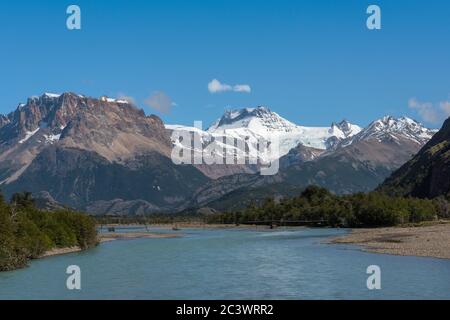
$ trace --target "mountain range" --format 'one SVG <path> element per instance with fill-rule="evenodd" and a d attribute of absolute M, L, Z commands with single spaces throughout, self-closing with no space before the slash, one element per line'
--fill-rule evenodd
<path fill-rule="evenodd" d="M 211 181 L 196 194 L 192 207 L 209 206 L 216 209 L 223 210 L 232 208 L 236 209 L 254 202 L 260 201 L 269 196 L 280 197 L 297 195 L 298 190 L 310 185 L 322 186 L 337 194 L 346 194 L 371 191 L 381 183 L 395 170 L 414 156 L 436 131 L 425 128 L 417 122 L 407 118 L 397 119 L 387 116 L 373 122 L 357 134 L 342 140 L 335 145 L 324 150 L 313 148 L 300 144 L 280 159 L 281 168 L 278 174 L 273 176 L 248 175 L 244 174 L 223 177 L 216 180 Z"/>
<path fill-rule="evenodd" d="M 305 127 L 288 121 L 266 107 L 249 108 L 228 111 L 206 130 L 178 125 L 165 125 L 158 116 L 149 115 L 129 102 L 106 97 L 94 98 L 73 93 L 47 94 L 30 98 L 8 115 L 0 115 L 0 187 L 7 197 L 15 192 L 27 190 L 58 203 L 96 214 L 146 214 L 158 212 L 177 212 L 205 207 L 224 209 L 241 206 L 250 201 L 257 201 L 269 195 L 280 197 L 297 193 L 308 184 L 322 185 L 339 194 L 373 190 L 394 171 L 408 161 L 431 139 L 435 132 L 408 118 L 382 117 L 364 128 L 344 120 L 326 127 Z M 175 165 L 171 159 L 174 141 L 170 136 L 177 130 L 195 132 L 201 137 L 202 146 L 208 145 L 212 141 L 229 137 L 248 141 L 248 155 L 258 162 L 257 141 L 278 138 L 281 152 L 264 160 L 279 160 L 280 170 L 275 176 L 261 176 L 259 164 L 219 165 Z M 201 152 L 193 148 L 187 148 L 186 152 Z M 225 147 L 232 150 L 238 147 L 234 144 Z"/>

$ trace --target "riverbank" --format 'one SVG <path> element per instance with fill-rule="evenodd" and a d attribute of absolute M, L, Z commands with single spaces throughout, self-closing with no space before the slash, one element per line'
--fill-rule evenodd
<path fill-rule="evenodd" d="M 362 246 L 367 251 L 375 253 L 392 254 L 396 255 L 433 257 L 437 258 L 450 259 L 450 222 L 435 224 L 426 226 L 408 227 L 375 228 L 365 229 L 354 229 L 349 234 L 329 240 L 327 243 L 339 244 L 350 244 Z M 118 240 L 128 240 L 142 238 L 176 238 L 184 236 L 182 232 L 178 233 L 133 232 L 109 232 L 98 234 L 99 243 L 108 242 Z M 219 229 L 232 228 L 252 228 L 248 225 L 225 225 L 217 224 L 211 225 L 200 223 L 182 223 L 176 225 L 182 231 L 183 228 L 215 228 Z M 68 248 L 55 248 L 47 252 L 40 258 L 82 251 L 79 247 L 72 247 Z M 150 228 L 172 229 L 173 224 L 155 224 L 147 226 Z M 142 227 L 142 225 L 126 225 L 126 227 Z M 124 227 L 124 225 L 109 225 L 107 226 Z M 261 229 L 266 229 L 269 231 L 268 227 L 260 226 Z"/>
<path fill-rule="evenodd" d="M 225 224 L 209 224 L 201 222 L 181 222 L 179 223 L 174 223 L 170 224 L 168 223 L 154 224 L 154 223 L 146 225 L 133 223 L 127 224 L 108 224 L 98 225 L 98 227 L 106 228 L 112 227 L 116 228 L 125 227 L 132 228 L 130 227 L 142 228 L 146 227 L 150 229 L 154 228 L 161 229 L 172 229 L 175 227 L 179 229 L 188 229 L 193 228 L 191 229 L 204 228 L 220 229 L 231 228 L 237 228 L 241 227 L 246 228 L 253 226 L 251 225 L 247 225 Z"/>
<path fill-rule="evenodd" d="M 83 251 L 82 250 L 79 246 L 73 246 L 75 247 L 58 248 L 54 248 L 45 252 L 44 254 L 39 257 L 39 258 L 43 258 L 47 257 L 54 256 L 71 253 Z"/>
<path fill-rule="evenodd" d="M 110 232 L 112 233 L 107 233 L 99 234 L 99 241 L 100 243 L 118 240 L 126 240 L 144 238 L 176 238 L 181 237 L 184 235 L 180 233 L 175 233 L 171 234 L 167 233 L 161 233 L 139 232 L 115 233 Z"/>
<path fill-rule="evenodd" d="M 114 232 L 98 233 L 98 242 L 102 243 L 119 240 L 129 240 L 143 238 L 150 238 L 154 239 L 159 238 L 178 238 L 184 236 L 183 232 L 175 233 L 159 233 L 142 231 L 144 232 Z M 218 229 L 241 228 L 258 228 L 263 230 L 267 229 L 269 231 L 269 226 L 261 226 L 241 225 L 237 226 L 234 224 L 208 224 L 202 223 L 190 222 L 188 223 L 180 223 L 175 225 L 181 230 L 185 228 L 207 228 Z M 48 257 L 83 251 L 80 247 L 76 246 L 77 247 L 55 248 L 47 251 L 38 258 L 43 258 Z M 108 224 L 101 226 L 104 228 L 113 227 L 117 228 L 122 227 L 132 227 L 141 228 L 145 226 L 138 224 Z M 173 224 L 153 224 L 151 225 L 147 225 L 148 228 L 154 228 L 172 230 L 174 226 Z"/>
<path fill-rule="evenodd" d="M 367 229 L 354 229 L 349 234 L 332 239 L 327 243 L 340 244 L 351 244 L 361 246 L 368 252 L 408 256 L 417 256 L 450 259 L 450 222 L 444 222 L 438 224 L 414 227 L 398 227 Z"/>
<path fill-rule="evenodd" d="M 106 233 L 98 235 L 98 242 L 101 243 L 113 241 L 118 240 L 126 240 L 144 238 L 174 238 L 183 236 L 184 235 L 179 233 L 177 234 L 163 234 L 159 233 L 139 232 L 130 232 L 128 233 Z M 57 248 L 53 248 L 47 251 L 38 258 L 43 258 L 60 255 L 71 253 L 80 252 L 83 250 L 78 246 L 73 247 Z"/>

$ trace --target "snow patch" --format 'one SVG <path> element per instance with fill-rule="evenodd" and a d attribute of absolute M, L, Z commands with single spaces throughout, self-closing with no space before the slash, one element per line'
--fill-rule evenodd
<path fill-rule="evenodd" d="M 26 136 L 22 139 L 18 142 L 21 144 L 22 144 L 32 137 L 34 135 L 40 130 L 39 126 L 36 130 L 32 131 L 27 131 L 26 134 Z"/>
<path fill-rule="evenodd" d="M 101 98 L 100 96 L 100 100 L 105 102 L 112 103 L 129 104 L 129 101 L 128 101 L 124 99 L 118 99 L 110 98 L 106 96 L 102 96 Z"/>
<path fill-rule="evenodd" d="M 53 143 L 60 140 L 61 134 L 57 134 L 55 135 L 52 134 L 48 135 L 44 135 L 42 136 L 46 139 L 45 143 Z"/>
<path fill-rule="evenodd" d="M 46 96 L 50 98 L 58 98 L 62 95 L 61 94 L 49 93 L 44 93 L 44 96 Z"/>

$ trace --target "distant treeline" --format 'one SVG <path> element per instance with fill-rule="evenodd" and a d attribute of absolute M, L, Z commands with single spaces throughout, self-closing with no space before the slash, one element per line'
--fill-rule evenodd
<path fill-rule="evenodd" d="M 201 215 L 192 213 L 186 214 L 169 214 L 152 214 L 148 215 L 126 216 L 95 216 L 95 220 L 100 226 L 109 224 L 126 225 L 134 224 L 139 225 L 164 224 L 187 223 L 201 223 L 205 221 L 205 217 Z"/>
<path fill-rule="evenodd" d="M 16 193 L 12 198 L 10 203 L 5 202 L 3 197 L 0 193 L 0 271 L 12 270 L 26 266 L 28 260 L 37 258 L 47 251 L 53 248 L 79 246 L 82 250 L 97 245 L 97 235 L 95 221 L 90 217 L 84 214 L 66 210 L 55 212 L 47 212 L 39 210 L 35 207 L 30 193 Z"/>
<path fill-rule="evenodd" d="M 310 221 L 323 226 L 342 227 L 379 227 L 421 222 L 450 217 L 449 212 L 450 205 L 444 197 L 431 200 L 413 198 L 393 197 L 379 192 L 361 193 L 338 196 L 321 187 L 309 186 L 298 196 L 277 201 L 269 197 L 260 205 L 253 204 L 243 210 L 209 216 L 208 223 L 215 223 L 251 224 L 260 222 L 264 224 L 288 224 L 292 222 L 300 224 Z"/>

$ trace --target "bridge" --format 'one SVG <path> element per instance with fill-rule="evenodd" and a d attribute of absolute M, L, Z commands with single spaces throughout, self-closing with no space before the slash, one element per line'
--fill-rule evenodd
<path fill-rule="evenodd" d="M 321 219 L 322 220 L 261 220 L 247 221 L 240 223 L 242 224 L 247 225 L 265 225 L 270 227 L 271 229 L 275 226 L 320 226 L 324 224 L 325 224 L 325 220 Z"/>

